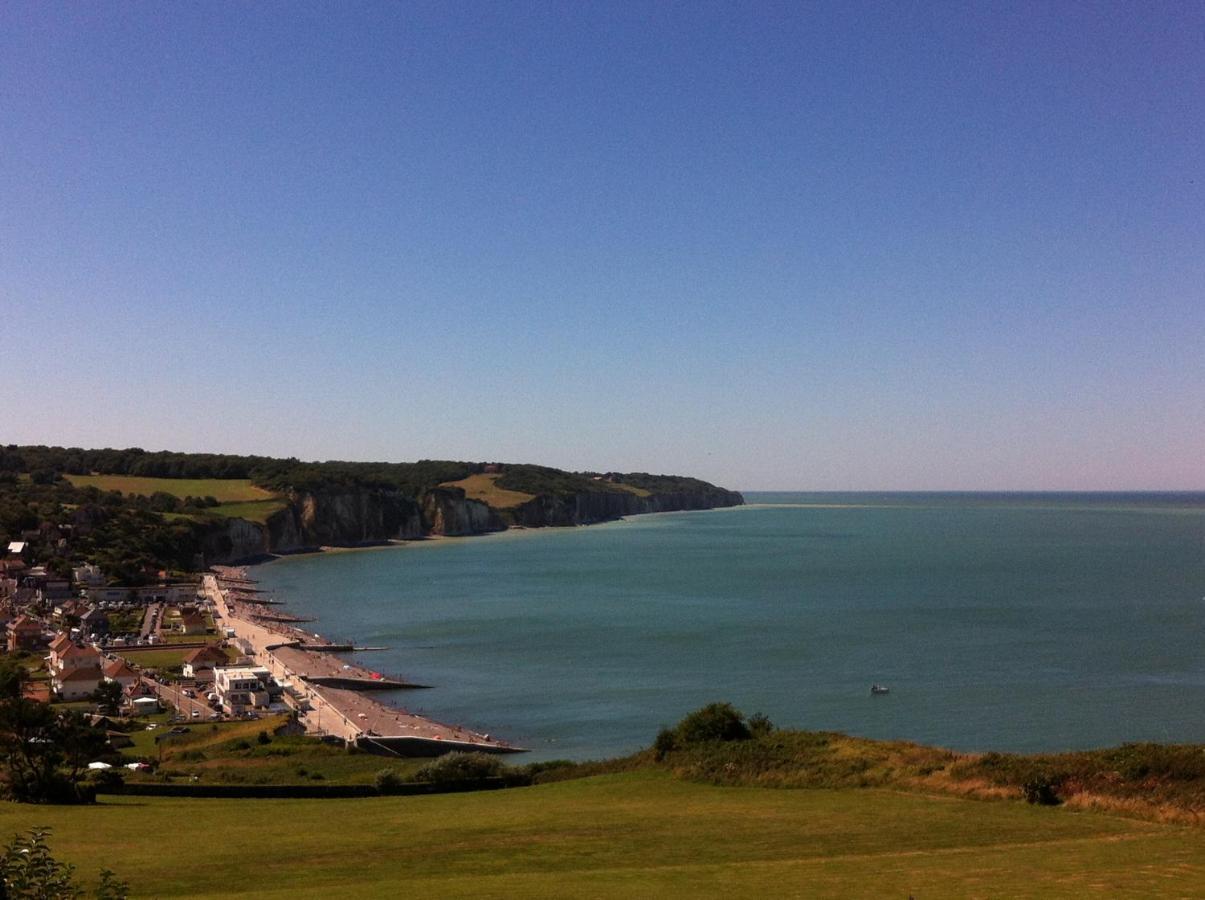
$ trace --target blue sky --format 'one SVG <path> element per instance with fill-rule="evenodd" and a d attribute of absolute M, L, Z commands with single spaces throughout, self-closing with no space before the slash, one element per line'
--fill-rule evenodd
<path fill-rule="evenodd" d="M 688 472 L 739 489 L 1205 489 L 1205 7 L 1195 4 L 632 4 L 37 4 L 0 9 L 0 303 L 5 359 L 0 441 L 249 452 L 320 459 L 507 459 L 571 468 Z"/>

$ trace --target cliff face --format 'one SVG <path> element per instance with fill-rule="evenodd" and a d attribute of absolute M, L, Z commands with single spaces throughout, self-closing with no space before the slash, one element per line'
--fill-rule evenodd
<path fill-rule="evenodd" d="M 472 535 L 501 530 L 513 524 L 529 527 L 582 525 L 643 513 L 736 506 L 745 502 L 739 493 L 716 489 L 694 492 L 661 493 L 646 497 L 620 492 L 584 492 L 564 496 L 542 495 L 518 507 L 499 512 L 483 502 L 466 498 L 463 491 L 456 487 L 431 489 L 416 500 L 396 490 L 348 489 L 325 492 L 293 492 L 285 508 L 271 515 L 264 524 L 231 517 L 213 526 L 204 539 L 204 560 L 207 565 L 250 559 L 273 553 L 288 553 L 328 546 L 354 546 L 396 539 L 413 539 L 429 535 Z"/>
<path fill-rule="evenodd" d="M 207 565 L 249 559 L 273 553 L 286 553 L 328 546 L 353 546 L 393 539 L 408 539 L 420 537 L 428 533 L 419 505 L 411 498 L 397 491 L 347 489 L 333 492 L 295 492 L 289 495 L 286 507 L 268 517 L 265 524 L 234 518 L 225 519 L 211 530 L 204 541 L 204 555 Z"/>
<path fill-rule="evenodd" d="M 436 488 L 425 493 L 422 502 L 422 511 L 427 533 L 452 536 L 477 534 L 505 529 L 507 525 L 492 508 L 483 502 L 466 498 L 463 491 L 456 488 Z"/>
<path fill-rule="evenodd" d="M 633 493 L 609 492 L 583 492 L 564 497 L 542 495 L 510 511 L 513 524 L 531 527 L 582 525 L 611 520 L 625 516 L 647 513 L 737 506 L 744 503 L 743 497 L 737 492 L 715 489 L 709 491 L 664 493 L 643 497 Z"/>
<path fill-rule="evenodd" d="M 353 545 L 392 539 L 404 539 L 422 536 L 425 532 L 419 507 L 412 499 L 397 491 L 348 489 L 344 491 L 315 493 L 291 493 L 287 507 L 269 518 L 267 524 L 269 546 L 274 551 L 285 551 L 318 546 Z"/>

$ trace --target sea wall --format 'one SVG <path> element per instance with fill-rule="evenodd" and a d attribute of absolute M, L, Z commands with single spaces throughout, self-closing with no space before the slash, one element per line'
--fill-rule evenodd
<path fill-rule="evenodd" d="M 740 505 L 745 501 L 739 493 L 716 489 L 693 492 L 671 492 L 643 497 L 633 493 L 614 491 L 583 492 L 565 496 L 541 495 L 516 508 L 497 511 L 483 502 L 466 498 L 462 490 L 454 487 L 429 489 L 417 500 L 399 491 L 379 489 L 292 492 L 285 507 L 258 523 L 232 517 L 211 525 L 202 545 L 205 565 L 244 561 L 275 554 L 313 550 L 325 546 L 359 546 L 391 540 L 419 538 L 428 535 L 458 536 L 488 533 L 515 525 L 530 527 L 584 525 L 643 513 L 712 508 Z"/>

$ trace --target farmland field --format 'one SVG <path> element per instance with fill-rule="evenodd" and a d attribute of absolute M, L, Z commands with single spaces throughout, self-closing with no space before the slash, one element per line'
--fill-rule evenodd
<path fill-rule="evenodd" d="M 405 894 L 478 897 L 785 896 L 1047 897 L 1190 896 L 1205 884 L 1205 833 L 1197 829 L 1007 802 L 989 802 L 871 790 L 779 790 L 714 787 L 677 781 L 658 773 L 632 773 L 495 792 L 349 800 L 248 800 L 110 797 L 90 808 L 0 806 L 0 834 L 50 824 L 52 849 L 89 880 L 105 865 L 130 882 L 134 896 L 389 897 Z M 196 852 L 200 835 L 224 836 L 204 843 L 205 853 Z"/>
<path fill-rule="evenodd" d="M 150 495 L 160 491 L 183 499 L 188 496 L 199 497 L 211 496 L 222 503 L 238 503 L 269 500 L 276 497 L 271 491 L 255 486 L 249 479 L 182 479 L 116 475 L 65 475 L 67 479 L 77 487 L 93 486 L 101 490 L 114 491 L 130 494 Z"/>

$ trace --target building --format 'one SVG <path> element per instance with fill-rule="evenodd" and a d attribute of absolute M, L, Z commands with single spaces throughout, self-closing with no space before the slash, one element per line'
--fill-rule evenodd
<path fill-rule="evenodd" d="M 76 598 L 67 597 L 59 599 L 54 605 L 53 616 L 56 621 L 62 622 L 73 617 L 78 617 L 89 609 L 84 602 Z M 44 605 L 46 601 L 44 592 L 39 602 Z"/>
<path fill-rule="evenodd" d="M 217 695 L 219 704 L 224 712 L 231 715 L 239 715 L 251 709 L 266 708 L 270 702 L 269 686 L 271 677 L 267 669 L 261 666 L 242 666 L 238 667 L 218 667 L 214 669 L 214 691 Z"/>
<path fill-rule="evenodd" d="M 154 696 L 134 697 L 130 702 L 130 707 L 131 715 L 137 716 L 154 714 L 158 712 L 160 708 L 159 699 Z"/>
<path fill-rule="evenodd" d="M 41 586 L 38 595 L 39 604 L 46 606 L 72 600 L 74 596 L 70 583 L 67 579 L 47 577 Z"/>
<path fill-rule="evenodd" d="M 58 632 L 50 642 L 49 647 L 52 664 L 54 659 L 68 646 L 72 644 L 73 642 L 70 636 L 67 632 Z"/>
<path fill-rule="evenodd" d="M 125 602 L 130 601 L 142 603 L 158 602 L 176 604 L 194 601 L 198 592 L 198 582 L 172 582 L 163 584 L 133 587 L 129 586 L 90 586 L 84 589 L 84 594 L 90 602 Z"/>
<path fill-rule="evenodd" d="M 11 621 L 6 625 L 7 647 L 9 652 L 22 651 L 36 651 L 42 647 L 43 641 L 43 628 L 40 622 L 27 616 L 22 615 Z"/>
<path fill-rule="evenodd" d="M 60 671 L 52 671 L 50 680 L 52 688 L 61 700 L 70 701 L 86 699 L 94 693 L 102 680 L 100 668 L 85 667 L 71 668 Z"/>
<path fill-rule="evenodd" d="M 105 578 L 100 567 L 91 563 L 79 566 L 72 569 L 73 579 L 77 585 L 88 587 L 99 587 L 104 585 Z"/>
<path fill-rule="evenodd" d="M 82 634 L 100 636 L 108 634 L 110 625 L 108 616 L 99 609 L 93 608 L 79 616 L 80 627 Z"/>
<path fill-rule="evenodd" d="M 204 616 L 194 608 L 186 607 L 180 610 L 179 620 L 176 629 L 179 633 L 186 635 L 196 635 L 205 634 L 208 629 L 208 624 Z"/>
<path fill-rule="evenodd" d="M 66 635 L 62 635 L 54 641 L 57 646 L 52 649 L 49 658 L 49 666 L 52 676 L 56 673 L 64 673 L 75 670 L 84 670 L 94 672 L 99 680 L 104 659 L 100 652 L 91 646 L 83 647 L 77 645 L 68 638 L 65 642 L 60 639 Z"/>
<path fill-rule="evenodd" d="M 184 677 L 196 680 L 213 680 L 215 666 L 224 665 L 228 662 L 227 654 L 218 647 L 210 645 L 193 649 L 184 657 L 182 673 Z"/>
<path fill-rule="evenodd" d="M 122 659 L 114 659 L 104 665 L 102 669 L 104 680 L 119 683 L 125 692 L 140 680 L 139 674 Z"/>

